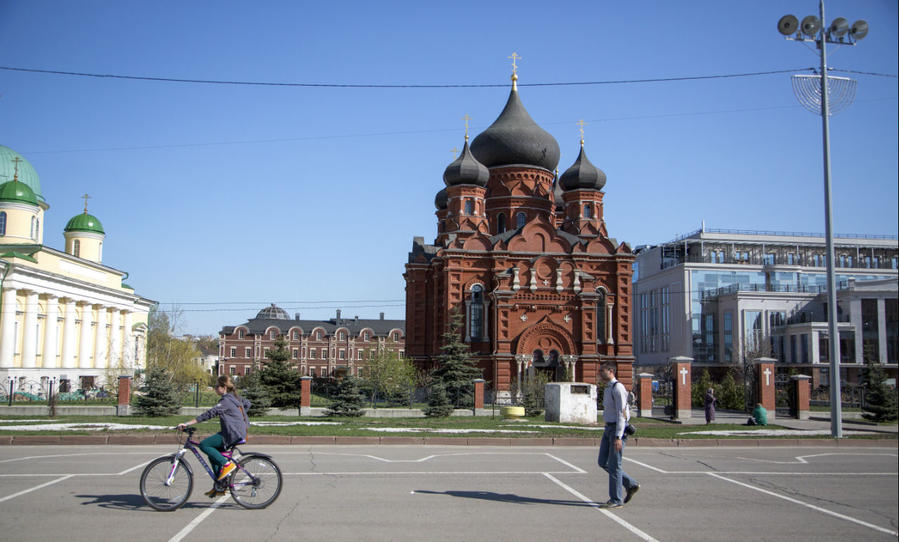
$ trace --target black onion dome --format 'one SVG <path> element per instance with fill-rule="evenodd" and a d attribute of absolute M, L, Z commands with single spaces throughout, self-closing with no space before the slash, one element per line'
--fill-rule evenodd
<path fill-rule="evenodd" d="M 257 319 L 280 320 L 286 320 L 290 319 L 289 313 L 272 303 L 270 306 L 264 308 L 258 312 L 256 317 Z"/>
<path fill-rule="evenodd" d="M 437 210 L 443 210 L 447 208 L 448 204 L 447 189 L 443 188 L 436 194 L 434 203 Z"/>
<path fill-rule="evenodd" d="M 605 173 L 590 162 L 586 155 L 582 144 L 577 160 L 573 165 L 564 172 L 560 178 L 559 184 L 564 191 L 572 190 L 583 189 L 601 190 L 604 186 L 606 182 L 606 177 Z"/>
<path fill-rule="evenodd" d="M 499 166 L 517 164 L 537 166 L 552 171 L 558 164 L 560 153 L 559 145 L 553 137 L 534 122 L 520 101 L 517 89 L 513 87 L 505 108 L 493 124 L 475 138 L 470 148 L 476 159 L 489 168 Z"/>
<path fill-rule="evenodd" d="M 560 185 L 560 180 L 557 173 L 553 183 L 553 194 L 554 204 L 556 208 L 560 208 L 564 209 L 565 205 L 563 197 L 563 191 Z"/>
<path fill-rule="evenodd" d="M 447 166 L 443 176 L 446 185 L 450 186 L 466 184 L 486 187 L 489 177 L 489 169 L 475 158 L 470 151 L 467 138 L 460 155 L 457 159 Z"/>

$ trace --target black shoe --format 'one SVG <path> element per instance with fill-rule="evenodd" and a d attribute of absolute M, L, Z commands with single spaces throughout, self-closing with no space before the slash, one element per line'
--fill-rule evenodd
<path fill-rule="evenodd" d="M 640 484 L 636 485 L 626 489 L 626 495 L 623 501 L 624 503 L 628 503 L 632 498 L 639 490 L 640 488 Z"/>

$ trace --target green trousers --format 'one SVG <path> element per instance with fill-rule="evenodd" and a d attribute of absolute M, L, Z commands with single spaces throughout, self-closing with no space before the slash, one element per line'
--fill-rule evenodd
<path fill-rule="evenodd" d="M 225 444 L 223 436 L 220 432 L 208 437 L 199 443 L 199 447 L 208 457 L 214 472 L 217 477 L 221 469 L 228 461 L 221 453 L 225 448 Z"/>

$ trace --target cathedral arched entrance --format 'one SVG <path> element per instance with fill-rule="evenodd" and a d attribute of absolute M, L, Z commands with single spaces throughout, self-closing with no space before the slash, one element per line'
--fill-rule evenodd
<path fill-rule="evenodd" d="M 513 376 L 519 390 L 523 390 L 528 381 L 538 375 L 545 375 L 548 381 L 576 381 L 576 362 L 578 357 L 574 342 L 569 332 L 560 326 L 549 321 L 543 321 L 525 331 L 518 340 L 516 348 L 516 370 Z"/>

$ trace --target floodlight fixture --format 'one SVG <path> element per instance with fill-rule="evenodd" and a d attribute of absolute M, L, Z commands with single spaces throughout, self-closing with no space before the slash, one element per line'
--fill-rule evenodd
<path fill-rule="evenodd" d="M 813 15 L 808 15 L 802 21 L 800 27 L 802 34 L 812 38 L 816 37 L 821 28 L 821 20 L 817 17 Z"/>
<path fill-rule="evenodd" d="M 866 21 L 862 20 L 857 20 L 859 21 L 854 22 L 850 30 L 850 35 L 856 40 L 860 40 L 864 38 L 868 33 L 868 25 Z"/>
<path fill-rule="evenodd" d="M 779 32 L 783 35 L 788 36 L 792 35 L 797 32 L 799 23 L 798 19 L 794 15 L 790 14 L 791 15 L 786 15 L 781 18 L 778 23 L 778 28 Z"/>
<path fill-rule="evenodd" d="M 845 18 L 839 17 L 834 19 L 830 26 L 828 30 L 830 36 L 840 39 L 847 33 L 850 29 L 848 22 Z"/>

